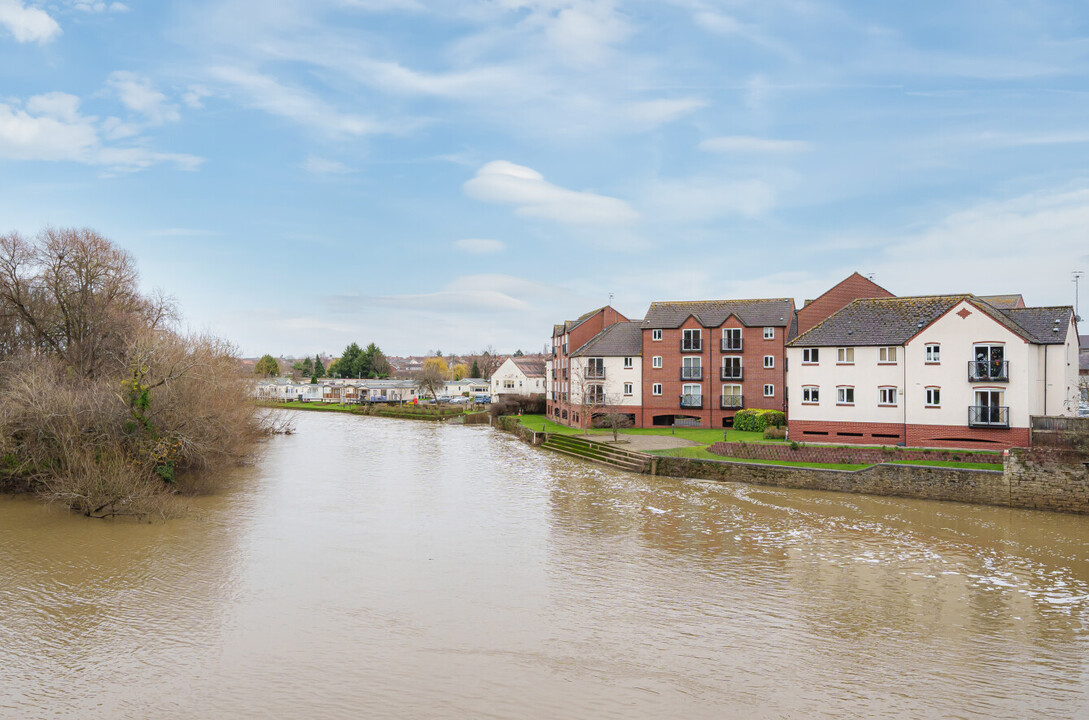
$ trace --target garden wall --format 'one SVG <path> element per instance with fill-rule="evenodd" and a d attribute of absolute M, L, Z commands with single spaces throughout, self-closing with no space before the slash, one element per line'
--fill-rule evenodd
<path fill-rule="evenodd" d="M 1002 466 L 1003 457 L 996 453 L 971 453 L 952 450 L 912 450 L 893 447 L 879 448 L 836 447 L 781 443 L 756 443 L 718 442 L 708 448 L 709 452 L 729 458 L 769 460 L 834 464 L 867 464 L 886 463 L 893 460 L 914 461 L 958 461 L 995 464 L 997 470 Z"/>

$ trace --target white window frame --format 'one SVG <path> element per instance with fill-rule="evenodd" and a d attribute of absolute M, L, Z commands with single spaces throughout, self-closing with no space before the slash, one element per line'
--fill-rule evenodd
<path fill-rule="evenodd" d="M 741 328 L 722 328 L 722 339 L 724 344 L 735 336 L 735 333 L 739 344 L 743 349 L 743 334 Z M 728 352 L 740 352 L 742 349 L 736 349 L 735 350 L 731 350 Z M 730 342 L 731 346 L 734 343 Z"/>
<path fill-rule="evenodd" d="M 763 339 L 768 340 L 773 340 L 775 337 L 775 327 L 763 327 Z"/>
<path fill-rule="evenodd" d="M 819 386 L 802 386 L 802 404 L 819 404 Z"/>
<path fill-rule="evenodd" d="M 629 369 L 633 368 L 633 357 L 624 357 L 623 362 L 623 366 L 625 369 Z"/>
<path fill-rule="evenodd" d="M 775 384 L 763 384 L 763 397 L 775 397 Z"/>
<path fill-rule="evenodd" d="M 879 348 L 879 357 L 878 362 L 882 364 L 896 364 L 898 355 L 897 350 L 897 346 L 884 346 Z"/>
<path fill-rule="evenodd" d="M 896 387 L 892 386 L 882 386 L 878 388 L 879 390 L 879 400 L 878 404 L 881 406 L 894 406 L 898 405 L 898 392 Z"/>
<path fill-rule="evenodd" d="M 629 396 L 633 395 L 633 383 L 629 382 L 625 382 L 623 385 L 623 393 L 625 396 Z"/>
<path fill-rule="evenodd" d="M 802 353 L 802 364 L 819 364 L 819 348 L 803 348 Z"/>
<path fill-rule="evenodd" d="M 854 347 L 839 347 L 837 350 L 837 364 L 854 364 Z"/>
<path fill-rule="evenodd" d="M 837 405 L 849 405 L 853 406 L 855 403 L 855 399 L 854 386 L 837 386 Z"/>
<path fill-rule="evenodd" d="M 663 384 L 659 383 L 652 384 L 651 394 L 654 396 L 662 396 L 662 385 Z"/>
<path fill-rule="evenodd" d="M 925 407 L 936 408 L 941 407 L 941 388 L 937 386 L 925 387 Z"/>
<path fill-rule="evenodd" d="M 763 359 L 763 368 L 775 368 L 775 359 L 774 355 L 765 355 Z"/>
<path fill-rule="evenodd" d="M 657 368 L 659 369 L 663 367 L 663 360 L 662 356 L 652 356 L 652 368 Z"/>
<path fill-rule="evenodd" d="M 661 341 L 662 339 L 663 331 L 660 329 L 652 329 L 651 337 L 653 341 Z"/>
<path fill-rule="evenodd" d="M 941 345 L 937 343 L 929 343 L 925 345 L 925 362 L 928 364 L 940 364 L 940 353 Z"/>

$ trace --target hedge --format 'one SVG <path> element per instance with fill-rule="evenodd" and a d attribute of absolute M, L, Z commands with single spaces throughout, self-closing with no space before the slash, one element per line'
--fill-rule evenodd
<path fill-rule="evenodd" d="M 784 412 L 773 410 L 745 409 L 737 412 L 734 417 L 733 429 L 741 431 L 763 432 L 768 427 L 783 427 L 786 423 Z"/>

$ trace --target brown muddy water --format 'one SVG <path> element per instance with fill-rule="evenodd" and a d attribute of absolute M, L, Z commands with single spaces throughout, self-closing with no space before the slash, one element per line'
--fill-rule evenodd
<path fill-rule="evenodd" d="M 225 493 L 200 500 L 184 519 L 151 525 L 86 520 L 24 498 L 0 498 L 0 718 L 1089 718 L 1089 518 L 982 507 L 655 478 L 622 473 L 534 450 L 492 429 L 306 413 L 297 415 L 297 434 L 270 440 L 258 465 L 239 473 Z"/>

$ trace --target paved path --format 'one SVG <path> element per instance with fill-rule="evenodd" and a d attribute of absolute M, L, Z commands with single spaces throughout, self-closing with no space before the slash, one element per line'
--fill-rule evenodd
<path fill-rule="evenodd" d="M 624 449 L 641 452 L 643 451 L 695 446 L 702 444 L 690 440 L 669 435 L 627 435 L 620 433 L 620 443 L 616 446 Z M 607 435 L 578 435 L 578 437 L 612 445 L 612 434 Z"/>

